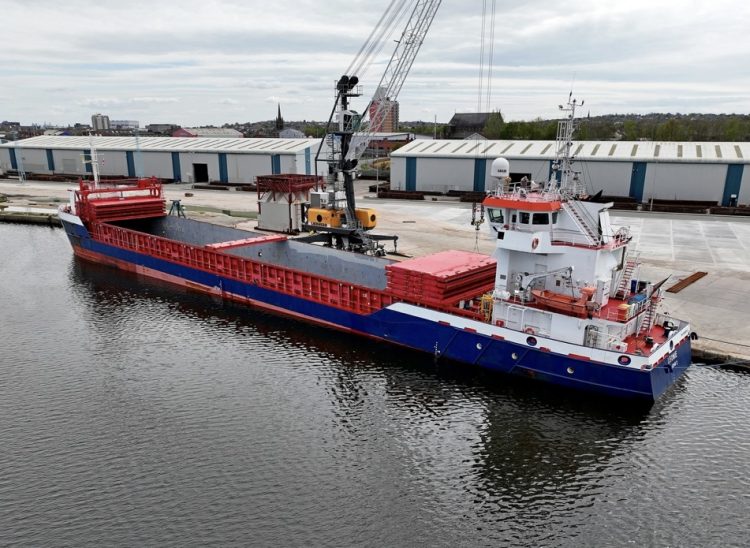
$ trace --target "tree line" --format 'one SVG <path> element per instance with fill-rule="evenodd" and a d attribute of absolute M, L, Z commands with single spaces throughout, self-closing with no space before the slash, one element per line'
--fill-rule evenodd
<path fill-rule="evenodd" d="M 675 141 L 750 141 L 750 115 L 724 114 L 650 114 L 646 115 L 609 115 L 583 118 L 579 120 L 576 135 L 576 140 Z M 485 125 L 483 135 L 489 139 L 516 140 L 554 140 L 556 136 L 558 121 L 537 119 L 532 121 L 504 122 L 501 112 L 494 112 Z"/>

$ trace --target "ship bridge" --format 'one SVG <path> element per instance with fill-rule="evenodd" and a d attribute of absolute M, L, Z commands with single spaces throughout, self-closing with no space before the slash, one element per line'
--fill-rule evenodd
<path fill-rule="evenodd" d="M 614 249 L 625 245 L 630 238 L 629 232 L 625 229 L 614 230 L 610 225 L 607 211 L 612 204 L 605 204 L 566 199 L 557 192 L 527 191 L 523 188 L 510 193 L 501 191 L 484 199 L 483 204 L 487 210 L 491 228 L 496 233 L 499 240 L 508 238 L 506 231 L 517 233 L 507 241 L 524 241 L 526 248 L 543 253 L 556 252 L 547 246 L 539 250 L 540 244 L 546 242 L 550 245 L 573 246 L 598 249 L 607 248 Z"/>

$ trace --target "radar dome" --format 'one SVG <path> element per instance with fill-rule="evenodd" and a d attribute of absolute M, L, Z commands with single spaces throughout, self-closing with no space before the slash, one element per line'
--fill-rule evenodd
<path fill-rule="evenodd" d="M 503 179 L 510 176 L 510 168 L 508 160 L 504 158 L 496 158 L 491 165 L 490 175 L 496 178 Z"/>

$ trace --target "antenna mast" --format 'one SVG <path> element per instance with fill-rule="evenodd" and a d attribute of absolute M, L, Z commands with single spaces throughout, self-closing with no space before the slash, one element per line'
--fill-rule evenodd
<path fill-rule="evenodd" d="M 558 122 L 558 128 L 556 140 L 555 157 L 552 166 L 552 172 L 548 186 L 548 191 L 557 191 L 568 198 L 578 198 L 586 195 L 586 190 L 580 179 L 580 172 L 575 170 L 573 166 L 575 159 L 571 153 L 573 136 L 578 124 L 575 119 L 575 111 L 578 106 L 583 106 L 584 102 L 578 104 L 577 99 L 572 99 L 572 91 L 568 99 L 567 106 L 560 105 L 559 109 L 565 114 L 564 118 Z"/>
<path fill-rule="evenodd" d="M 88 161 L 84 158 L 84 163 L 88 163 L 91 165 L 94 185 L 94 189 L 98 189 L 100 185 L 100 181 L 99 166 L 98 157 L 96 149 L 94 145 L 93 135 L 89 132 L 90 157 Z"/>

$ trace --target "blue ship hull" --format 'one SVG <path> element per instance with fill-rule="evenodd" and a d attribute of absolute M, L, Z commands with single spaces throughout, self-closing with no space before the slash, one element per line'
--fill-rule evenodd
<path fill-rule="evenodd" d="M 298 297 L 263 288 L 213 273 L 102 243 L 92 239 L 85 227 L 62 220 L 64 228 L 77 255 L 81 257 L 222 296 L 304 320 L 428 353 L 445 360 L 478 367 L 495 372 L 521 376 L 569 388 L 622 398 L 655 401 L 680 377 L 691 363 L 690 339 L 679 345 L 668 358 L 651 370 L 622 367 L 554 353 L 533 346 L 514 343 L 385 308 L 368 315 L 362 315 Z"/>

